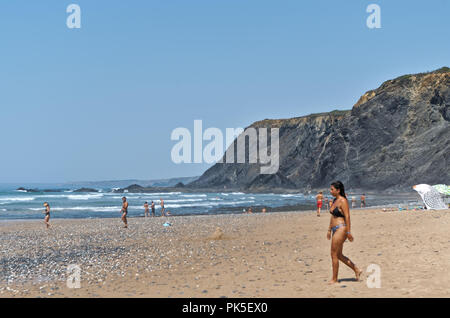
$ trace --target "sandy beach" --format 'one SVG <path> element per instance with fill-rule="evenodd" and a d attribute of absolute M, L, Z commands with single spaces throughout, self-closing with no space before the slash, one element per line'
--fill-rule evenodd
<path fill-rule="evenodd" d="M 47 231 L 42 221 L 9 221 L 0 223 L 0 236 L 2 243 L 0 262 L 0 297 L 249 297 L 450 297 L 450 276 L 448 269 L 450 262 L 450 210 L 432 211 L 402 211 L 384 212 L 379 208 L 351 209 L 352 230 L 355 240 L 344 244 L 344 253 L 364 272 L 359 282 L 354 280 L 354 273 L 340 262 L 339 283 L 331 286 L 327 284 L 331 277 L 330 241 L 325 238 L 330 216 L 325 210 L 319 219 L 313 211 L 200 216 L 184 216 L 164 218 L 129 218 L 129 229 L 123 229 L 120 219 L 52 220 L 53 227 Z M 67 267 L 73 263 L 80 268 L 80 288 L 67 288 Z M 365 272 L 370 264 L 379 265 L 381 288 L 369 288 L 366 280 L 373 273 Z M 171 222 L 172 226 L 163 227 L 165 221 Z"/>

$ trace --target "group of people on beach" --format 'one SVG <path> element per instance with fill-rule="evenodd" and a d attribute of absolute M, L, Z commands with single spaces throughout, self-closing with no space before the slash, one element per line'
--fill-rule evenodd
<path fill-rule="evenodd" d="M 151 213 L 152 217 L 155 217 L 155 204 L 152 200 L 150 206 L 147 201 L 144 204 L 144 215 L 145 217 L 150 216 L 150 207 L 151 209 Z M 161 216 L 169 216 L 171 215 L 170 211 L 166 210 L 164 205 L 164 201 L 161 197 L 160 199 L 161 211 Z"/>
<path fill-rule="evenodd" d="M 344 186 L 339 180 L 331 184 L 330 189 L 330 194 L 335 198 L 328 203 L 328 200 L 321 191 L 316 197 L 317 198 L 318 216 L 320 215 L 320 208 L 322 208 L 322 201 L 325 201 L 331 215 L 326 238 L 331 241 L 332 277 L 330 284 L 338 283 L 338 278 L 339 260 L 349 267 L 355 272 L 356 280 L 358 280 L 362 272 L 349 258 L 343 255 L 343 245 L 346 240 L 353 242 L 354 238 L 351 232 L 351 228 L 349 203 L 345 193 Z M 128 228 L 127 217 L 129 204 L 126 197 L 122 197 L 122 207 L 120 211 L 122 214 L 121 218 L 124 223 L 124 228 Z M 43 212 L 45 215 L 44 221 L 48 229 L 50 226 L 50 206 L 48 202 L 44 202 L 45 211 Z M 150 208 L 152 212 L 152 216 L 155 216 L 155 204 L 152 200 L 150 207 L 146 201 L 144 205 L 145 211 L 145 216 L 150 215 Z M 171 213 L 165 211 L 164 201 L 161 197 L 161 216 L 167 216 Z M 361 204 L 365 206 L 365 197 L 363 193 L 361 197 Z M 246 213 L 253 213 L 250 207 Z M 262 212 L 266 212 L 265 207 Z"/>
<path fill-rule="evenodd" d="M 124 228 L 128 228 L 127 218 L 128 208 L 128 202 L 126 197 L 123 197 L 122 200 L 123 204 L 122 205 L 121 214 L 122 212 L 122 216 L 121 218 L 124 223 Z M 150 216 L 150 208 L 151 208 L 152 213 L 152 217 L 155 217 L 155 205 L 154 201 L 151 201 L 150 207 L 149 205 L 147 201 L 144 204 L 144 217 Z M 169 216 L 171 215 L 169 211 L 166 211 L 164 204 L 164 200 L 160 197 L 161 212 L 161 216 Z"/>
<path fill-rule="evenodd" d="M 127 216 L 129 204 L 126 197 L 122 197 L 122 209 L 121 207 L 120 213 L 122 213 L 121 220 L 122 220 L 124 224 L 124 228 L 128 228 Z M 50 206 L 48 202 L 44 202 L 44 206 L 45 210 L 42 212 L 45 214 L 44 221 L 45 224 L 47 229 L 51 226 L 49 222 L 50 218 Z M 152 200 L 150 207 L 147 200 L 144 204 L 144 210 L 145 208 L 144 215 L 145 217 L 150 216 L 150 208 L 152 212 L 152 216 L 155 217 L 155 204 Z M 171 216 L 170 211 L 165 211 L 164 201 L 161 197 L 160 199 L 161 211 L 161 216 Z"/>
<path fill-rule="evenodd" d="M 253 212 L 252 207 L 250 207 L 246 210 L 245 208 L 243 211 L 244 214 L 252 214 Z M 267 211 L 267 210 L 265 207 L 261 209 L 261 213 L 266 213 Z"/>
<path fill-rule="evenodd" d="M 329 201 L 328 197 L 324 196 L 322 191 L 320 191 L 316 196 L 317 216 L 320 217 L 320 213 L 323 206 L 324 204 L 327 208 L 332 205 L 331 198 Z M 360 205 L 361 208 L 366 207 L 366 201 L 365 203 L 366 197 L 364 192 L 360 197 L 361 204 Z M 352 209 L 356 207 L 356 197 L 352 195 L 351 201 L 352 205 Z"/>

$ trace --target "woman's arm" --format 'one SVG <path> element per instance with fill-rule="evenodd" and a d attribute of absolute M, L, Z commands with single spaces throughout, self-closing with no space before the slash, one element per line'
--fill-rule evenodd
<path fill-rule="evenodd" d="M 331 238 L 331 234 L 332 222 L 333 215 L 330 215 L 330 222 L 329 227 L 327 233 L 327 239 L 329 240 Z M 329 212 L 330 212 L 330 207 L 327 207 Z"/>
<path fill-rule="evenodd" d="M 345 224 L 347 225 L 347 232 L 351 232 L 351 226 L 350 215 L 348 202 L 347 200 L 343 200 L 342 203 L 342 208 L 345 220 Z"/>
<path fill-rule="evenodd" d="M 327 233 L 327 239 L 330 240 L 331 236 L 332 220 L 333 216 L 331 214 L 330 218 L 330 222 L 329 227 Z"/>
<path fill-rule="evenodd" d="M 343 200 L 342 204 L 343 214 L 344 212 L 345 223 L 347 227 L 347 233 L 349 241 L 353 241 L 353 237 L 351 233 L 351 225 L 349 207 L 348 202 L 347 200 Z"/>

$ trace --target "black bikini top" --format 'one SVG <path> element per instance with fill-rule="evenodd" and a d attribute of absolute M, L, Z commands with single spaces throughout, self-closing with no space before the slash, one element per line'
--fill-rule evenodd
<path fill-rule="evenodd" d="M 345 217 L 340 211 L 338 207 L 334 207 L 336 208 L 334 210 L 330 212 L 334 217 Z M 333 201 L 333 205 L 336 200 L 336 197 Z"/>

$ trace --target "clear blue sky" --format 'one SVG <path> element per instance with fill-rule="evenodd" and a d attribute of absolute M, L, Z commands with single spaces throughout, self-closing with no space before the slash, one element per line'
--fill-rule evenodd
<path fill-rule="evenodd" d="M 286 118 L 339 109 L 349 109 L 365 91 L 378 87 L 383 81 L 400 75 L 431 70 L 450 64 L 450 1 L 442 0 L 419 1 L 403 0 L 304 1 L 292 0 L 164 0 L 156 1 L 44 0 L 38 1 L 17 0 L 0 2 L 0 105 L 1 109 L 0 142 L 0 182 L 53 182 L 139 178 L 144 179 L 199 175 L 207 168 L 206 164 L 173 164 L 169 153 L 175 142 L 170 140 L 171 131 L 177 127 L 193 128 L 194 119 L 202 119 L 205 127 L 246 127 L 255 121 L 267 118 Z M 66 28 L 66 7 L 73 2 L 81 6 L 82 29 L 74 30 Z M 381 6 L 381 29 L 368 29 L 366 8 L 371 2 Z"/>

